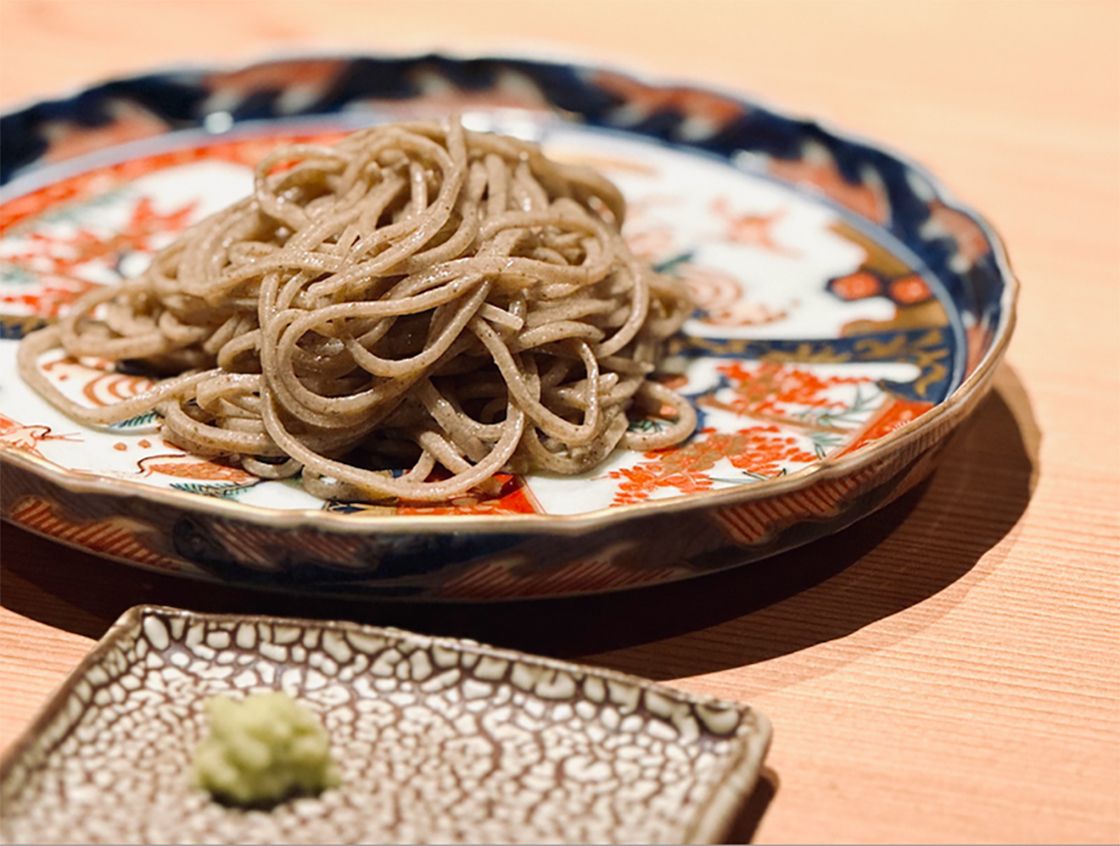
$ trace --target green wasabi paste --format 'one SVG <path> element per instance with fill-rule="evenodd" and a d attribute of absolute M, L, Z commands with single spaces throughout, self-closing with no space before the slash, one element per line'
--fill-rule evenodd
<path fill-rule="evenodd" d="M 221 801 L 242 806 L 272 805 L 294 794 L 314 795 L 339 783 L 338 774 L 330 758 L 328 735 L 315 716 L 281 691 L 253 694 L 241 702 L 220 696 L 207 699 L 205 708 L 210 720 L 210 733 L 197 748 L 194 759 L 195 783 Z"/>

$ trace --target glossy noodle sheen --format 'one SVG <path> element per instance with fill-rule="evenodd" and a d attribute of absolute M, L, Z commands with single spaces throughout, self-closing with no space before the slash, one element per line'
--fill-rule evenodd
<path fill-rule="evenodd" d="M 662 344 L 685 320 L 689 303 L 678 281 L 653 273 L 630 253 L 619 232 L 626 206 L 614 185 L 590 169 L 550 161 L 534 144 L 498 135 L 468 133 L 454 122 L 381 126 L 353 133 L 335 146 L 294 145 L 278 148 L 257 167 L 253 195 L 196 224 L 157 256 L 142 277 L 87 294 L 58 324 L 27 336 L 18 354 L 22 376 L 53 404 L 78 421 L 105 425 L 157 409 L 166 440 L 199 455 L 227 457 L 262 478 L 282 478 L 301 473 L 306 490 L 327 498 L 439 501 L 461 494 L 504 470 L 576 474 L 596 466 L 617 446 L 645 450 L 677 444 L 692 432 L 696 417 L 688 402 L 650 378 Z M 49 383 L 39 367 L 40 354 L 59 346 L 70 356 L 105 358 L 161 379 L 148 393 L 99 409 L 74 403 Z M 648 432 L 629 431 L 628 414 L 659 420 Z"/>

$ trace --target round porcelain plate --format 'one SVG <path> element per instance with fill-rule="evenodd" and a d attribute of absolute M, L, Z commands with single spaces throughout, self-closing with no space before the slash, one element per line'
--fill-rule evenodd
<path fill-rule="evenodd" d="M 721 93 L 646 81 L 608 70 L 495 58 L 426 57 L 293 59 L 228 70 L 170 72 L 108 83 L 63 100 L 37 104 L 3 117 L 0 210 L 0 459 L 4 461 L 3 517 L 57 539 L 143 566 L 234 581 L 339 592 L 469 599 L 582 593 L 675 579 L 761 557 L 843 527 L 900 494 L 927 472 L 940 445 L 982 395 L 1010 334 L 1015 286 L 998 243 L 984 223 L 949 199 L 928 174 L 892 155 Z M 662 378 L 693 401 L 701 424 L 689 442 L 657 453 L 618 452 L 585 477 L 503 476 L 467 496 L 441 504 L 322 502 L 293 482 L 263 482 L 232 465 L 191 456 L 161 439 L 153 414 L 97 431 L 78 425 L 48 406 L 15 373 L 17 339 L 60 314 L 84 291 L 134 275 L 183 228 L 249 192 L 253 163 L 281 140 L 330 140 L 369 123 L 455 112 L 470 128 L 505 132 L 538 141 L 554 157 L 594 165 L 619 185 L 631 205 L 625 233 L 634 250 L 689 285 L 697 308 L 673 347 Z M 106 404 L 144 389 L 148 383 L 98 362 L 50 355 L 40 365 L 62 390 L 88 404 Z"/>

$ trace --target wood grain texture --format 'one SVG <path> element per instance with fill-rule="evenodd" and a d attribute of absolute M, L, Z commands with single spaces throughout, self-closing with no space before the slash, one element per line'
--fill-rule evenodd
<path fill-rule="evenodd" d="M 901 502 L 839 536 L 762 564 L 686 584 L 612 597 L 485 609 L 331 605 L 219 590 L 108 565 L 5 525 L 0 541 L 0 746 L 7 746 L 120 610 L 142 600 L 200 608 L 343 616 L 477 638 L 638 672 L 688 689 L 752 703 L 772 717 L 776 732 L 765 783 L 737 832 L 763 842 L 1116 842 L 1120 837 L 1120 593 L 1117 580 L 1120 520 L 1120 3 L 604 2 L 229 2 L 0 0 L 0 106 L 156 64 L 249 59 L 277 49 L 319 46 L 403 51 L 434 47 L 573 55 L 737 88 L 905 150 L 991 219 L 1004 235 L 1023 285 L 1020 325 L 992 397 L 953 443 L 934 479 Z"/>

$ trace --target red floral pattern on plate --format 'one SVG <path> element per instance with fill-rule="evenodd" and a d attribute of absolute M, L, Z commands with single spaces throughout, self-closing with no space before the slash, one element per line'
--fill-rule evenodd
<path fill-rule="evenodd" d="M 868 271 L 860 270 L 846 275 L 833 280 L 830 285 L 831 289 L 838 296 L 847 301 L 853 301 L 882 294 L 882 283 L 878 276 Z"/>
<path fill-rule="evenodd" d="M 658 112 L 667 111 L 675 112 L 686 118 L 701 122 L 706 128 L 715 131 L 742 116 L 746 112 L 743 104 L 731 98 L 695 88 L 653 86 L 645 84 L 628 76 L 602 70 L 594 75 L 594 83 L 624 101 L 626 109 L 633 113 L 636 119 L 641 119 Z"/>
<path fill-rule="evenodd" d="M 897 302 L 904 305 L 912 305 L 930 300 L 933 295 L 927 283 L 918 274 L 912 274 L 890 282 L 890 295 Z"/>
<path fill-rule="evenodd" d="M 694 305 L 701 313 L 701 319 L 713 325 L 738 327 L 769 324 L 785 318 L 789 313 L 783 309 L 773 309 L 762 303 L 752 301 L 746 294 L 745 287 L 734 275 L 720 269 L 689 262 L 677 266 L 676 274 L 685 284 L 692 297 Z"/>
<path fill-rule="evenodd" d="M 258 481 L 257 477 L 237 467 L 192 455 L 177 453 L 147 456 L 137 461 L 138 471 L 144 475 L 157 474 L 186 479 L 230 483 L 242 485 Z"/>
<path fill-rule="evenodd" d="M 791 182 L 810 185 L 834 201 L 854 212 L 876 223 L 885 224 L 890 216 L 890 207 L 882 186 L 865 181 L 851 182 L 842 173 L 831 155 L 822 147 L 811 147 L 802 158 L 770 160 L 769 170 L 772 175 Z"/>
<path fill-rule="evenodd" d="M 680 494 L 685 494 L 711 490 L 715 483 L 710 471 L 725 457 L 732 466 L 754 478 L 770 477 L 783 474 L 785 462 L 813 462 L 817 456 L 801 448 L 798 439 L 773 424 L 747 427 L 734 432 L 718 432 L 713 429 L 702 430 L 699 438 L 677 448 L 651 451 L 644 454 L 645 461 L 634 466 L 608 472 L 607 477 L 620 481 L 611 505 L 631 504 L 647 499 L 657 490 L 669 488 Z"/>
<path fill-rule="evenodd" d="M 81 442 L 81 437 L 77 434 L 53 434 L 51 426 L 43 425 L 26 425 L 0 414 L 0 444 L 20 450 L 45 460 L 38 446 L 42 441 L 58 441 Z"/>
<path fill-rule="evenodd" d="M 786 424 L 798 425 L 804 422 L 799 418 L 792 418 L 787 415 L 791 408 L 826 410 L 840 410 L 846 407 L 845 403 L 827 396 L 828 389 L 838 386 L 868 384 L 873 381 L 870 377 L 824 376 L 805 368 L 798 368 L 776 361 L 746 362 L 731 361 L 719 366 L 717 370 L 731 382 L 734 396 L 727 400 L 721 400 L 709 395 L 700 400 L 702 404 L 733 412 L 740 415 L 773 420 Z"/>
<path fill-rule="evenodd" d="M 766 214 L 744 213 L 733 212 L 729 198 L 721 196 L 711 203 L 711 211 L 726 222 L 725 239 L 731 243 L 751 246 L 772 253 L 789 257 L 795 257 L 800 255 L 799 251 L 777 241 L 773 231 L 775 226 L 786 216 L 786 209 L 780 209 Z"/>
<path fill-rule="evenodd" d="M 164 213 L 156 211 L 150 197 L 142 196 L 136 200 L 127 221 L 114 232 L 99 232 L 83 226 L 61 235 L 35 230 L 27 236 L 29 247 L 21 252 L 7 255 L 2 258 L 10 267 L 26 272 L 37 280 L 35 286 L 25 292 L 0 294 L 0 306 L 20 305 L 41 317 L 57 317 L 65 307 L 99 284 L 82 276 L 82 267 L 93 262 L 114 269 L 125 255 L 136 252 L 149 253 L 154 249 L 153 241 L 158 236 L 176 234 L 190 223 L 198 203 L 193 200 Z"/>

